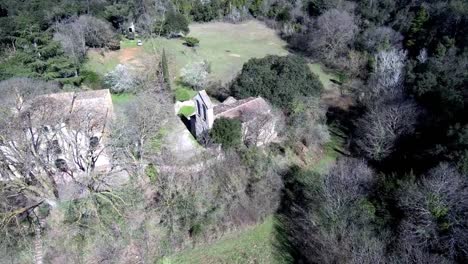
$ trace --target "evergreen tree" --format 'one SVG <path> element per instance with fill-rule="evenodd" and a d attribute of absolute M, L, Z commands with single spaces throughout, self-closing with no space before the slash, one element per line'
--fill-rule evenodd
<path fill-rule="evenodd" d="M 162 57 L 161 62 L 162 71 L 164 80 L 164 82 L 168 90 L 171 90 L 171 83 L 170 79 L 168 63 L 167 58 L 165 51 L 165 49 L 163 49 Z"/>
<path fill-rule="evenodd" d="M 411 23 L 410 29 L 407 34 L 406 46 L 410 51 L 417 52 L 426 44 L 424 40 L 426 32 L 425 28 L 425 24 L 429 21 L 429 15 L 424 7 L 421 7 L 416 16 Z"/>

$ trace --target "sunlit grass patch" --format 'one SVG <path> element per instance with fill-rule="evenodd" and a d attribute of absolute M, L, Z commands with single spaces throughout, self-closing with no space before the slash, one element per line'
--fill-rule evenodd
<path fill-rule="evenodd" d="M 116 105 L 120 106 L 128 103 L 132 101 L 135 97 L 135 95 L 130 93 L 122 93 L 120 94 L 113 94 L 111 95 L 112 101 L 115 107 L 115 105 Z"/>
<path fill-rule="evenodd" d="M 274 258 L 273 238 L 274 219 L 270 217 L 263 223 L 247 229 L 236 234 L 229 235 L 214 244 L 201 246 L 194 249 L 183 251 L 179 253 L 158 262 L 158 264 L 179 264 L 188 263 L 192 264 L 245 263 L 257 263 L 262 264 L 277 263 Z"/>
<path fill-rule="evenodd" d="M 315 64 L 309 64 L 309 67 L 312 72 L 318 76 L 323 85 L 325 89 L 329 89 L 330 87 L 333 83 L 331 80 L 338 80 L 338 76 L 335 75 L 331 73 L 325 71 L 321 65 L 317 63 L 313 63 Z"/>
<path fill-rule="evenodd" d="M 176 102 L 177 101 L 187 101 L 192 99 L 197 93 L 197 92 L 189 88 L 182 86 L 177 86 L 175 92 L 174 90 Z"/>
<path fill-rule="evenodd" d="M 182 115 L 188 118 L 189 117 L 195 112 L 195 107 L 191 106 L 183 106 L 179 111 L 178 115 Z"/>

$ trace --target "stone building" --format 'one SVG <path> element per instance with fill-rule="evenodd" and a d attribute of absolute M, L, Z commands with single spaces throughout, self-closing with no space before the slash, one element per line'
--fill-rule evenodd
<path fill-rule="evenodd" d="M 234 118 L 239 119 L 242 123 L 242 131 L 244 142 L 249 145 L 253 145 L 260 146 L 274 141 L 277 137 L 277 127 L 278 119 L 274 114 L 270 105 L 266 100 L 261 97 L 250 97 L 245 99 L 237 100 L 232 97 L 227 98 L 224 102 L 218 104 L 214 104 L 209 97 L 205 90 L 201 90 L 194 98 L 196 112 L 190 118 L 191 133 L 197 138 L 203 137 L 213 126 L 216 119 L 221 117 L 228 118 Z"/>

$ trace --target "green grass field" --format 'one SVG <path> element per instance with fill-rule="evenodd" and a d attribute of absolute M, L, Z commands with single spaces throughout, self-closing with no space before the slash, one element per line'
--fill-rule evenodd
<path fill-rule="evenodd" d="M 214 244 L 197 247 L 193 249 L 183 251 L 156 263 L 160 264 L 221 264 L 235 264 L 254 263 L 263 264 L 277 263 L 274 258 L 272 242 L 273 224 L 273 217 L 268 217 L 265 222 L 256 226 L 252 227 L 233 235 L 229 235 Z"/>
<path fill-rule="evenodd" d="M 200 40 L 199 48 L 191 48 L 183 45 L 184 40 L 180 39 L 170 39 L 160 38 L 144 41 L 144 47 L 148 52 L 156 50 L 161 51 L 165 49 L 169 60 L 175 62 L 175 69 L 178 75 L 179 70 L 188 63 L 206 60 L 211 63 L 212 76 L 212 80 L 226 82 L 233 78 L 241 69 L 243 64 L 251 58 L 259 58 L 269 55 L 287 55 L 286 43 L 278 37 L 275 31 L 267 27 L 263 23 L 254 20 L 239 24 L 235 24 L 218 22 L 190 25 L 190 32 L 188 36 L 194 37 Z"/>
<path fill-rule="evenodd" d="M 113 104 L 116 105 L 123 105 L 129 102 L 133 99 L 134 99 L 135 95 L 127 93 L 123 93 L 121 94 L 113 94 L 111 95 Z"/>
<path fill-rule="evenodd" d="M 331 79 L 338 80 L 338 77 L 335 75 L 331 73 L 324 71 L 324 70 L 320 64 L 315 63 L 313 64 L 309 64 L 309 67 L 312 72 L 318 76 L 323 85 L 325 89 L 329 89 L 330 88 L 332 84 Z"/>
<path fill-rule="evenodd" d="M 212 81 L 228 82 L 232 79 L 241 71 L 243 64 L 252 58 L 260 58 L 270 55 L 277 55 L 284 56 L 289 54 L 285 43 L 273 29 L 269 28 L 261 22 L 254 20 L 239 24 L 216 22 L 190 25 L 190 31 L 189 36 L 199 39 L 200 43 L 196 49 L 183 45 L 184 39 L 171 39 L 163 38 L 143 39 L 143 47 L 136 47 L 136 40 L 130 40 L 124 39 L 121 43 L 121 50 L 102 54 L 95 50 L 88 52 L 88 57 L 84 66 L 85 70 L 93 71 L 103 76 L 120 63 L 138 62 L 139 58 L 148 54 L 161 53 L 164 48 L 170 63 L 171 73 L 174 83 L 179 76 L 180 70 L 189 63 L 207 60 L 211 66 L 211 72 L 210 77 Z M 323 71 L 319 64 L 310 64 L 311 71 L 317 74 L 326 88 L 331 84 L 330 79 L 336 77 Z"/>

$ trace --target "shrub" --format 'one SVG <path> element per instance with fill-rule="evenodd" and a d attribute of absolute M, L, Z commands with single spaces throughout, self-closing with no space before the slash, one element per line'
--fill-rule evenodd
<path fill-rule="evenodd" d="M 81 74 L 80 74 L 83 80 L 83 84 L 91 88 L 92 89 L 99 89 L 102 83 L 100 82 L 102 81 L 100 75 L 92 71 L 82 71 Z"/>
<path fill-rule="evenodd" d="M 145 173 L 148 177 L 149 178 L 151 183 L 155 183 L 157 179 L 158 175 L 158 172 L 156 168 L 153 164 L 150 163 L 145 169 Z"/>
<path fill-rule="evenodd" d="M 319 95 L 323 87 L 317 76 L 311 72 L 305 60 L 296 56 L 288 56 L 284 57 L 274 56 L 268 56 L 261 59 L 251 59 L 244 65 L 241 73 L 232 85 L 231 90 L 234 96 L 244 98 L 252 96 L 261 96 L 266 98 L 273 104 L 289 111 L 293 108 L 293 103 L 295 99 L 303 97 L 314 97 Z"/>
<path fill-rule="evenodd" d="M 129 92 L 133 90 L 137 84 L 136 76 L 129 70 L 127 66 L 120 64 L 119 63 L 114 70 L 105 75 L 104 79 L 104 83 L 110 88 L 113 93 L 120 93 Z"/>
<path fill-rule="evenodd" d="M 179 13 L 173 12 L 169 12 L 166 17 L 166 18 L 163 23 L 162 34 L 168 37 L 172 37 L 177 36 L 181 33 L 186 34 L 189 32 L 188 22 L 185 16 Z"/>
<path fill-rule="evenodd" d="M 190 47 L 194 47 L 198 46 L 200 41 L 196 38 L 192 37 L 185 37 L 184 40 L 185 40 L 184 44 Z"/>
<path fill-rule="evenodd" d="M 237 119 L 220 118 L 215 120 L 213 127 L 210 133 L 211 137 L 215 143 L 221 144 L 223 148 L 232 148 L 236 147 L 240 145 L 242 141 L 242 123 Z"/>

